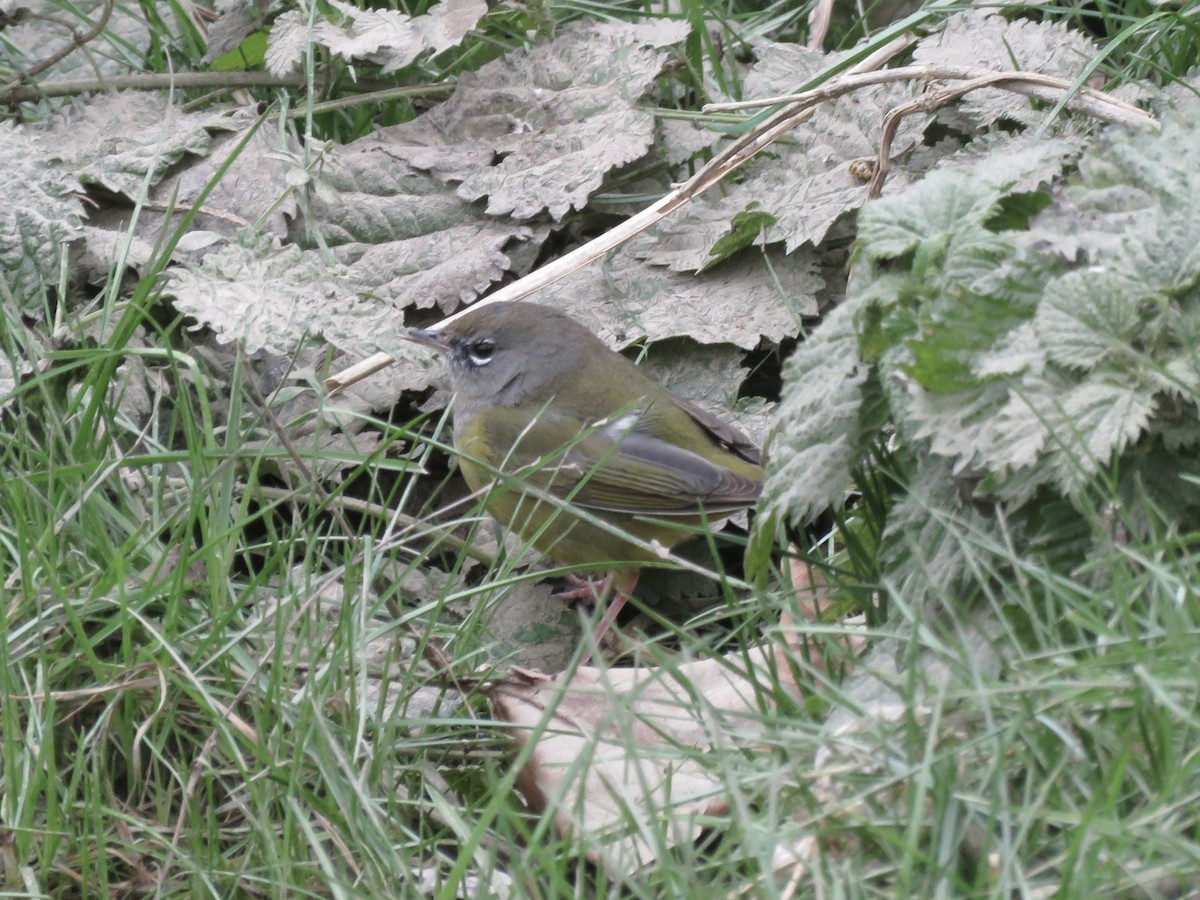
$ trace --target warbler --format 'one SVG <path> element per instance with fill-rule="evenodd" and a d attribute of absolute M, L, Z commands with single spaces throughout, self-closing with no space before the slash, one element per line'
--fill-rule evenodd
<path fill-rule="evenodd" d="M 473 491 L 484 493 L 487 512 L 560 564 L 605 569 L 615 593 L 596 630 L 598 640 L 614 621 L 636 585 L 640 566 L 661 556 L 690 534 L 686 528 L 753 506 L 761 494 L 763 476 L 758 447 L 740 430 L 670 392 L 627 358 L 614 351 L 585 326 L 555 308 L 524 302 L 483 304 L 438 329 L 413 329 L 407 337 L 439 351 L 447 362 L 452 390 L 453 435 L 462 475 Z M 561 596 L 586 596 L 583 587 Z"/>

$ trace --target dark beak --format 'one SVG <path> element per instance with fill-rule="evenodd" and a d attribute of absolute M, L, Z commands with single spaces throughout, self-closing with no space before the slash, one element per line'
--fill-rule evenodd
<path fill-rule="evenodd" d="M 448 339 L 441 332 L 431 329 L 409 329 L 406 339 L 444 353 L 450 350 L 451 345 Z"/>

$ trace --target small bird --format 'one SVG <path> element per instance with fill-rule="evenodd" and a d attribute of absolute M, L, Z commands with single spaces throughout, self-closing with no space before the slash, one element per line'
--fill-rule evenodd
<path fill-rule="evenodd" d="M 411 329 L 409 339 L 438 350 L 448 363 L 452 391 L 453 435 L 462 474 L 473 491 L 484 492 L 487 512 L 558 563 L 605 569 L 615 594 L 596 630 L 597 641 L 614 621 L 636 585 L 641 564 L 655 560 L 688 535 L 687 528 L 753 505 L 761 494 L 763 476 L 759 450 L 744 433 L 667 390 L 626 358 L 608 347 L 584 325 L 552 307 L 522 301 L 482 305 L 439 329 Z M 591 594 L 580 579 L 573 580 L 579 589 L 560 596 L 577 598 Z M 648 550 L 623 535 L 655 545 Z"/>

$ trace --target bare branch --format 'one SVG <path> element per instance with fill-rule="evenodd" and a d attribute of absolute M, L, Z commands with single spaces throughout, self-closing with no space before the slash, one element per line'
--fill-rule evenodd
<path fill-rule="evenodd" d="M 106 0 L 100 16 L 88 32 L 82 35 L 76 32 L 72 31 L 71 41 L 42 61 L 34 65 L 26 72 L 20 75 L 13 85 L 26 81 L 61 61 L 77 49 L 82 47 L 99 36 L 107 24 L 112 14 L 114 7 L 114 0 Z"/>

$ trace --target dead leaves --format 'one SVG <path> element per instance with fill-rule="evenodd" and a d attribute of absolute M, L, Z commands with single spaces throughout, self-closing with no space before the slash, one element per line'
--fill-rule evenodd
<path fill-rule="evenodd" d="M 731 755 L 764 752 L 776 717 L 786 715 L 807 694 L 806 676 L 826 670 L 819 646 L 787 617 L 774 638 L 754 648 L 699 660 L 620 668 L 584 666 L 552 676 L 519 668 L 486 691 L 497 718 L 506 724 L 516 743 L 521 767 L 516 785 L 536 812 L 552 816 L 557 830 L 579 842 L 588 859 L 599 864 L 615 879 L 625 878 L 679 845 L 694 842 L 702 830 L 730 811 L 726 766 Z M 796 616 L 805 622 L 817 622 L 826 586 L 801 563 L 790 573 L 797 599 Z M 862 641 L 850 636 L 842 651 L 857 654 Z"/>
<path fill-rule="evenodd" d="M 457 187 L 457 195 L 468 202 L 487 198 L 487 215 L 526 220 L 544 211 L 558 221 L 570 210 L 583 208 L 607 173 L 644 155 L 654 139 L 654 117 L 637 103 L 667 59 L 661 48 L 684 39 L 688 29 L 681 22 L 646 25 L 581 23 L 563 28 L 554 41 L 506 56 L 462 77 L 452 98 L 414 120 L 381 132 L 376 141 L 388 154 Z"/>
<path fill-rule="evenodd" d="M 915 96 L 917 88 L 909 83 L 876 86 L 822 105 L 809 121 L 749 164 L 739 188 L 723 195 L 711 191 L 647 235 L 638 245 L 639 257 L 677 271 L 698 271 L 744 246 L 782 243 L 788 254 L 807 244 L 819 245 L 837 220 L 867 200 L 866 186 L 848 170 L 849 161 L 874 154 L 878 149 L 883 117 L 889 107 Z M 758 60 L 747 76 L 744 91 L 746 99 L 777 96 L 791 90 L 811 76 L 836 62 L 836 57 L 797 46 L 763 41 L 756 45 Z M 919 137 L 925 123 L 913 120 L 905 125 L 905 141 Z M 738 232 L 737 217 L 754 214 L 758 226 Z M 892 187 L 901 190 L 906 180 L 901 173 Z"/>
<path fill-rule="evenodd" d="M 530 743 L 518 784 L 530 805 L 553 816 L 558 830 L 579 839 L 589 859 L 601 863 L 614 877 L 630 874 L 678 843 L 695 841 L 701 828 L 698 819 L 723 814 L 729 806 L 721 790 L 722 776 L 705 763 L 718 751 L 753 749 L 762 727 L 764 709 L 774 709 L 779 693 L 800 696 L 790 669 L 774 648 L 765 648 L 728 658 L 690 662 L 668 667 L 618 669 L 582 667 L 569 674 L 549 677 L 521 669 L 487 693 L 498 718 L 507 723 L 519 747 Z M 667 835 L 664 846 L 654 835 Z"/>
<path fill-rule="evenodd" d="M 420 309 L 435 307 L 445 314 L 473 300 L 506 275 L 523 273 L 523 264 L 512 255 L 524 248 L 535 253 L 548 231 L 485 215 L 478 207 L 458 197 L 436 178 L 393 160 L 389 146 L 370 140 L 330 152 L 314 179 L 312 203 L 313 220 L 321 240 L 352 273 L 361 294 L 398 298 Z"/>
<path fill-rule="evenodd" d="M 318 17 L 310 24 L 308 12 L 297 10 L 284 12 L 274 23 L 265 60 L 270 71 L 282 76 L 299 67 L 310 43 L 322 46 L 348 61 L 361 60 L 380 66 L 382 74 L 394 72 L 408 65 L 426 51 L 438 53 L 460 43 L 488 9 L 483 0 L 441 0 L 428 14 L 411 17 L 396 10 L 378 9 L 363 10 L 349 3 L 329 0 L 330 18 Z"/>
<path fill-rule="evenodd" d="M 19 312 L 26 314 L 40 314 L 44 300 L 61 278 L 61 246 L 80 235 L 80 210 L 71 193 L 79 189 L 78 181 L 68 174 L 45 166 L 39 159 L 46 151 L 43 142 L 28 131 L 0 122 L 0 155 L 6 162 L 6 176 L 0 180 L 0 271 L 5 272 L 6 294 Z"/>

